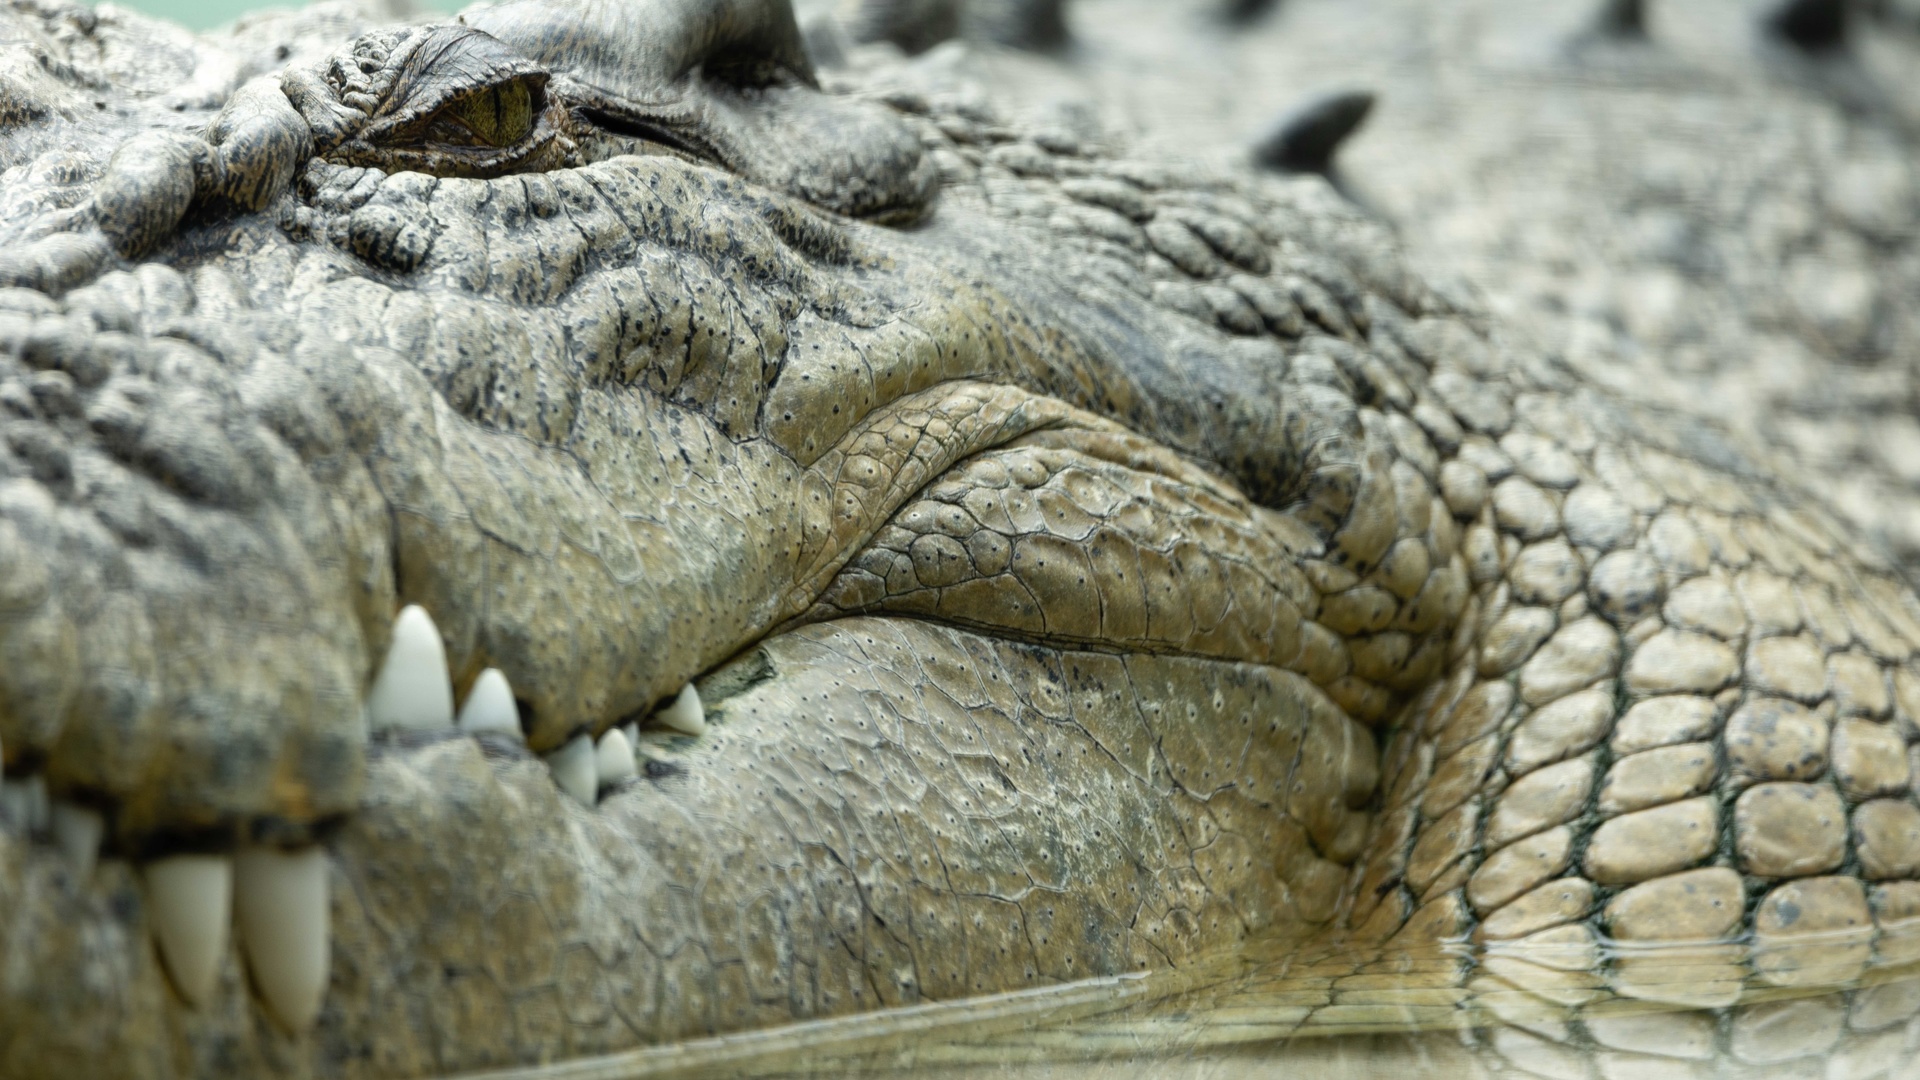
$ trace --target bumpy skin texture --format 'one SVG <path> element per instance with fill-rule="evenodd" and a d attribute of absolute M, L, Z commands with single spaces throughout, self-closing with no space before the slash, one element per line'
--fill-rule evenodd
<path fill-rule="evenodd" d="M 1353 979 L 1586 1004 L 1608 996 L 1724 1006 L 1752 987 L 1836 985 L 1913 955 L 1903 931 L 1920 910 L 1920 834 L 1908 744 L 1920 736 L 1920 606 L 1895 569 L 1835 526 L 1796 471 L 1685 415 L 1619 402 L 1412 274 L 1387 234 L 1319 182 L 1160 164 L 921 98 L 824 98 L 798 64 L 782 4 L 658 5 L 661 19 L 554 42 L 546 14 L 507 4 L 452 27 L 369 30 L 338 8 L 251 27 L 246 42 L 286 37 L 287 73 L 242 85 L 243 62 L 163 61 L 158 27 L 20 6 L 5 15 L 50 62 L 7 83 L 0 260 L 0 740 L 8 772 L 109 812 L 108 857 L 88 879 L 17 827 L 0 834 L 0 1059 L 7 1074 L 414 1076 L 537 1061 L 1126 972 L 1174 970 L 1260 941 L 1313 957 L 1343 936 L 1385 946 Z M 253 1002 L 238 958 L 224 960 L 213 1000 L 187 1009 L 149 946 L 139 861 L 259 838 L 323 845 L 331 872 L 333 978 L 315 1030 L 290 1039 Z M 705 736 L 648 735 L 649 767 L 588 810 L 562 797 L 538 759 L 498 741 L 370 738 L 359 708 L 401 603 L 432 610 L 461 690 L 488 666 L 511 676 L 534 752 L 642 716 L 696 678 L 714 724 Z M 548 128 L 482 151 L 425 138 L 444 101 L 518 83 Z M 1691 976 L 1677 988 L 1638 955 L 1602 958 L 1597 936 L 1690 943 Z M 1465 935 L 1500 948 L 1433 968 L 1393 959 Z M 192 75 L 217 105 L 183 125 L 164 86 Z M 380 128 L 419 93 L 437 104 Z"/>
<path fill-rule="evenodd" d="M 1774 2 L 1727 0 L 1644 4 L 1644 37 L 1604 33 L 1607 4 L 1474 0 L 1439 7 L 1405 0 L 1279 4 L 1267 17 L 1223 35 L 1185 8 L 1143 0 L 1107 0 L 1078 20 L 1071 96 L 1106 103 L 1154 152 L 1185 156 L 1253 146 L 1289 108 L 1335 89 L 1369 89 L 1380 102 L 1336 161 L 1342 188 L 1389 222 L 1420 266 L 1471 280 L 1502 319 L 1616 394 L 1700 411 L 1790 451 L 1846 518 L 1913 568 L 1920 553 L 1920 514 L 1914 357 L 1920 354 L 1920 311 L 1908 300 L 1920 286 L 1920 78 L 1920 46 L 1911 4 L 1838 4 L 1851 12 L 1847 48 L 1811 55 L 1785 45 L 1767 29 Z M 1068 97 L 1059 69 L 995 59 L 982 75 L 1014 100 Z"/>

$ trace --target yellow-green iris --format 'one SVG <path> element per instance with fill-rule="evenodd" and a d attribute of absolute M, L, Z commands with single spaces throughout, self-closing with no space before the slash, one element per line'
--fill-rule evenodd
<path fill-rule="evenodd" d="M 434 125 L 443 132 L 450 125 L 470 133 L 473 144 L 502 148 L 513 146 L 529 136 L 534 126 L 533 94 L 524 80 L 511 80 L 465 96 L 447 106 L 443 111 L 443 120 L 453 122 Z"/>

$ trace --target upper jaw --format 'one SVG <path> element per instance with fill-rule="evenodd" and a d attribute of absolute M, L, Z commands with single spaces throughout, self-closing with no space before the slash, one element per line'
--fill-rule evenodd
<path fill-rule="evenodd" d="M 462 690 L 490 666 L 510 674 L 537 750 L 642 714 L 776 626 L 803 614 L 907 497 L 964 458 L 1049 426 L 1099 426 L 1075 404 L 1130 410 L 1195 459 L 1248 460 L 1256 476 L 1300 472 L 1294 442 L 1326 454 L 1351 437 L 1351 419 L 1273 398 L 1264 352 L 1190 370 L 1157 346 L 1179 316 L 1083 303 L 1028 276 L 1020 294 L 1047 298 L 1032 311 L 946 262 L 936 242 L 836 220 L 710 169 L 662 158 L 624 158 L 538 176 L 442 180 L 312 163 L 276 211 L 181 234 L 174 250 L 209 262 L 189 279 L 159 264 L 108 276 L 13 322 L 49 362 L 83 374 L 71 415 L 32 422 L 65 445 L 66 466 L 13 484 L 21 542 L 54 582 L 7 644 L 19 657 L 5 683 L 20 724 L 3 734 L 9 761 L 43 762 L 58 785 L 129 807 L 118 826 L 130 838 L 263 819 L 314 822 L 354 805 L 365 737 L 359 703 L 402 604 L 423 604 L 445 633 L 452 680 Z M 1213 380 L 1201 398 L 1268 415 L 1249 448 L 1210 447 L 1210 419 L 1160 387 Z M 1001 258 L 1023 239 L 959 206 L 935 231 Z M 135 632 L 106 631 L 115 605 L 147 609 Z M 99 594 L 113 599 L 77 618 L 58 598 Z M 248 252 L 242 281 L 217 268 L 237 242 Z M 1112 337 L 1087 341 L 1051 328 L 1105 325 Z M 76 647 L 82 636 L 109 644 L 90 657 Z M 698 296 L 703 310 L 655 304 Z"/>
<path fill-rule="evenodd" d="M 158 264 L 105 277 L 30 315 L 0 316 L 23 341 L 66 335 L 47 361 L 84 374 L 72 413 L 28 422 L 62 445 L 64 473 L 7 481 L 5 526 L 22 617 L 6 631 L 7 760 L 43 772 L 58 790 L 109 804 L 122 843 L 338 817 L 359 801 L 367 734 L 361 705 L 402 605 L 425 606 L 445 636 L 450 678 L 462 692 L 490 666 L 509 674 L 538 751 L 646 713 L 698 675 L 810 606 L 835 573 L 910 494 L 962 458 L 1049 424 L 1092 422 L 1061 402 L 1002 385 L 909 445 L 890 442 L 902 416 L 934 417 L 956 401 L 954 378 L 1015 372 L 1020 356 L 982 344 L 944 355 L 945 369 L 874 383 L 860 353 L 884 356 L 899 327 L 878 315 L 891 304 L 851 282 L 862 266 L 908 253 L 865 246 L 878 238 L 791 205 L 771 214 L 713 171 L 661 159 L 627 159 L 538 179 L 560 191 L 555 217 L 504 208 L 509 188 L 530 205 L 533 180 L 388 182 L 357 205 L 314 199 L 307 234 L 354 247 L 377 221 L 457 223 L 482 195 L 486 213 L 523 215 L 478 254 L 496 267 L 580 244 L 553 302 L 523 293 L 520 278 L 467 276 L 475 251 L 448 232 L 427 249 L 405 288 L 388 287 L 329 243 L 294 243 L 264 219 L 238 226 L 286 277 L 239 280 L 213 268 L 188 277 Z M 785 306 L 801 329 L 781 343 L 793 361 L 753 385 L 725 381 L 762 364 L 764 346 L 750 336 L 676 346 L 644 297 L 743 249 L 780 274 L 734 296 L 746 316 Z M 919 332 L 956 338 L 981 298 L 926 263 L 913 291 Z M 678 204 L 662 199 L 642 215 L 659 240 L 643 240 L 615 218 L 615 195 L 665 185 L 729 228 L 696 232 Z M 810 229 L 837 237 L 845 270 L 787 242 Z M 883 469 L 886 483 L 863 483 L 848 462 Z M 153 297 L 143 310 L 124 311 L 127 295 Z"/>

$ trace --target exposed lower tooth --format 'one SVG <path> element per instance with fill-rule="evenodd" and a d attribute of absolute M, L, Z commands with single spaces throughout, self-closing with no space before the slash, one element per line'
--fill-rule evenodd
<path fill-rule="evenodd" d="M 429 614 L 418 605 L 409 605 L 402 610 L 394 622 L 391 645 L 367 699 L 367 711 L 371 729 L 376 732 L 392 729 L 433 730 L 453 724 L 453 700 L 443 641 Z"/>
<path fill-rule="evenodd" d="M 233 866 L 228 857 L 209 855 L 181 855 L 155 860 L 147 865 L 145 873 L 152 916 L 152 927 L 163 961 L 177 989 L 189 1005 L 200 1005 L 210 1000 L 231 917 Z"/>
<path fill-rule="evenodd" d="M 581 734 L 546 757 L 547 762 L 557 785 L 561 790 L 588 807 L 594 806 L 597 787 L 597 755 L 591 736 Z"/>
<path fill-rule="evenodd" d="M 689 735 L 697 736 L 705 733 L 707 727 L 702 704 L 694 685 L 689 683 L 670 705 L 655 714 L 655 719 L 659 724 Z"/>
<path fill-rule="evenodd" d="M 328 864 L 323 849 L 316 847 L 297 852 L 255 847 L 241 850 L 234 862 L 234 903 L 240 935 L 254 984 L 272 1015 L 286 1031 L 297 1035 L 310 1027 L 321 1006 L 328 983 L 330 953 L 329 940 Z"/>
<path fill-rule="evenodd" d="M 598 787 L 604 789 L 618 782 L 635 776 L 638 770 L 632 746 L 624 732 L 616 728 L 608 731 L 600 739 L 596 752 L 596 766 Z"/>
<path fill-rule="evenodd" d="M 51 805 L 50 824 L 54 839 L 73 864 L 78 878 L 84 880 L 90 877 L 96 861 L 104 831 L 104 817 L 99 811 L 64 800 L 56 800 Z"/>
<path fill-rule="evenodd" d="M 459 712 L 458 725 L 461 731 L 468 734 L 494 732 L 524 738 L 520 725 L 518 710 L 507 677 L 497 669 L 488 667 L 476 680 Z"/>

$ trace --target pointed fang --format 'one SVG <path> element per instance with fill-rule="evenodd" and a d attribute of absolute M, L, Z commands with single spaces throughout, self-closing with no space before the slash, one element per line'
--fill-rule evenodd
<path fill-rule="evenodd" d="M 688 735 L 697 736 L 704 734 L 707 729 L 703 705 L 693 684 L 689 683 L 670 705 L 655 714 L 655 720 L 661 725 Z"/>
<path fill-rule="evenodd" d="M 375 733 L 391 729 L 433 730 L 453 724 L 453 701 L 443 640 L 431 617 L 419 605 L 409 605 L 402 610 L 394 622 L 391 645 L 368 697 L 367 710 L 371 728 Z"/>
<path fill-rule="evenodd" d="M 310 1027 L 324 999 L 328 983 L 330 952 L 328 862 L 320 846 L 291 853 L 271 848 L 256 847 L 243 849 L 234 861 L 235 906 L 240 936 L 255 986 L 273 1018 L 288 1032 L 299 1035 Z"/>
<path fill-rule="evenodd" d="M 495 668 L 487 668 L 476 680 L 459 713 L 458 726 L 462 732 L 471 735 L 489 732 L 507 735 L 524 741 L 518 710 L 509 682 L 504 674 Z"/>
<path fill-rule="evenodd" d="M 598 785 L 602 790 L 637 774 L 637 763 L 632 747 L 624 732 L 617 728 L 607 731 L 601 738 L 596 749 L 596 765 Z"/>
<path fill-rule="evenodd" d="M 210 855 L 178 855 L 149 862 L 145 872 L 151 911 L 151 925 L 162 959 L 178 991 L 189 1005 L 198 1006 L 210 1000 L 222 955 L 226 950 L 228 928 L 231 918 L 233 867 L 229 857 Z"/>
<path fill-rule="evenodd" d="M 597 756 L 594 744 L 590 736 L 582 734 L 547 756 L 546 760 L 557 786 L 585 806 L 594 807 L 597 788 Z"/>

